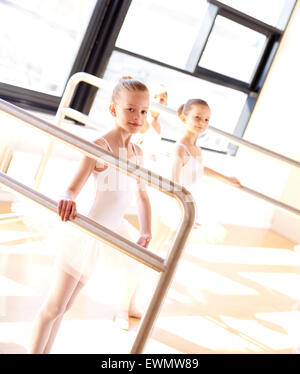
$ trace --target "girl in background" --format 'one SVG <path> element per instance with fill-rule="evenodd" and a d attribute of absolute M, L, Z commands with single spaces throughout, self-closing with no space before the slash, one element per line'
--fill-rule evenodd
<path fill-rule="evenodd" d="M 142 148 L 144 153 L 145 162 L 145 166 L 152 170 L 157 172 L 160 170 L 159 165 L 159 155 L 158 155 L 161 145 L 161 141 L 162 129 L 163 125 L 162 117 L 159 112 L 151 110 L 150 113 L 151 119 L 150 121 L 146 121 L 140 132 L 137 142 Z M 168 94 L 165 86 L 161 85 L 156 90 L 154 96 L 154 100 L 160 104 L 167 106 L 168 104 L 167 100 L 168 98 Z"/>
<path fill-rule="evenodd" d="M 196 145 L 198 137 L 208 129 L 211 112 L 209 106 L 204 100 L 198 99 L 191 99 L 179 107 L 178 111 L 178 115 L 185 127 L 184 133 L 182 137 L 176 144 L 174 151 L 172 167 L 172 175 L 171 179 L 175 182 L 180 184 L 187 188 L 192 194 L 196 201 L 198 217 L 195 228 L 201 226 L 201 222 L 205 221 L 206 217 L 209 213 L 209 209 L 203 209 L 205 202 L 205 196 L 203 196 L 202 188 L 201 184 L 203 176 L 212 177 L 236 187 L 241 187 L 240 182 L 234 177 L 228 177 L 208 167 L 204 166 L 201 148 Z"/>

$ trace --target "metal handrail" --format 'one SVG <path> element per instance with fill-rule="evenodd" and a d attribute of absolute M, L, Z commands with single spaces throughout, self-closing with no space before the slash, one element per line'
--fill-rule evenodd
<path fill-rule="evenodd" d="M 129 175 L 142 179 L 152 186 L 176 198 L 182 205 L 184 214 L 182 222 L 175 237 L 172 248 L 165 261 L 161 258 L 139 246 L 121 237 L 84 216 L 78 215 L 72 223 L 97 238 L 101 235 L 101 239 L 147 266 L 161 273 L 156 289 L 141 323 L 135 340 L 130 353 L 141 353 L 145 345 L 169 286 L 182 251 L 188 239 L 195 216 L 195 206 L 186 202 L 186 197 L 191 198 L 190 193 L 183 188 L 162 177 L 143 168 L 138 168 L 132 163 L 118 159 L 105 150 L 66 131 L 58 128 L 65 116 L 75 119 L 93 127 L 99 128 L 83 114 L 68 107 L 77 84 L 84 81 L 98 87 L 107 88 L 111 83 L 85 73 L 77 73 L 70 78 L 55 118 L 55 126 L 16 107 L 0 99 L 0 109 L 43 132 L 52 138 L 46 153 L 44 154 L 38 174 L 37 181 L 38 186 L 53 146 L 54 139 L 61 141 L 96 159 L 100 157 L 108 163 L 122 171 L 126 170 Z M 54 201 L 23 185 L 9 177 L 1 173 L 0 182 L 17 191 L 21 189 L 23 195 L 29 194 L 29 198 L 36 197 L 39 203 L 56 212 L 57 202 Z M 259 151 L 268 151 L 271 157 L 281 156 L 280 160 L 298 167 L 300 163 L 282 156 L 227 133 L 209 126 L 212 130 L 243 145 Z M 299 215 L 299 210 L 243 186 L 243 190 L 291 212 Z M 151 106 L 176 115 L 176 111 L 157 103 L 151 102 Z M 47 201 L 46 206 L 41 201 Z M 125 247 L 120 249 L 123 244 Z"/>
<path fill-rule="evenodd" d="M 96 87 L 106 89 L 112 89 L 112 83 L 110 82 L 86 73 L 76 73 L 69 80 L 55 117 L 55 123 L 58 127 L 66 116 L 67 117 L 73 119 L 93 128 L 100 129 L 104 129 L 100 125 L 96 124 L 86 115 L 69 107 L 76 87 L 79 83 L 83 81 Z M 209 126 L 210 129 L 238 144 L 242 145 L 263 153 L 271 157 L 299 168 L 300 164 L 298 161 L 291 159 L 262 147 L 219 129 Z M 289 212 L 300 216 L 300 212 L 299 210 L 280 201 L 272 198 L 259 192 L 253 190 L 245 186 L 241 186 L 243 191 Z M 39 183 L 43 173 L 53 145 L 53 140 L 49 145 L 48 149 L 43 157 L 39 170 L 37 174 L 38 176 L 36 180 L 39 185 Z M 175 110 L 171 108 L 152 101 L 150 106 L 176 116 L 178 115 Z"/>
<path fill-rule="evenodd" d="M 192 229 L 195 219 L 195 203 L 191 195 L 185 188 L 129 161 L 116 157 L 107 151 L 93 143 L 80 138 L 42 119 L 27 112 L 22 109 L 3 100 L 0 100 L 0 110 L 15 119 L 34 128 L 47 135 L 66 144 L 95 159 L 100 158 L 110 165 L 129 175 L 142 180 L 151 186 L 175 198 L 180 204 L 183 211 L 183 218 L 176 234 L 170 250 L 165 260 L 151 252 L 124 238 L 80 214 L 71 222 L 95 237 L 106 242 L 140 262 L 160 272 L 160 277 L 149 305 L 142 320 L 130 353 L 142 353 L 143 349 L 150 334 L 175 271 L 176 267 Z M 27 197 L 54 212 L 57 208 L 57 203 L 39 192 L 26 186 L 3 173 L 0 173 L 0 183 Z"/>
<path fill-rule="evenodd" d="M 78 72 L 71 76 L 68 81 L 54 119 L 54 124 L 59 127 L 66 116 L 82 123 L 91 127 L 99 129 L 100 127 L 99 125 L 95 125 L 87 116 L 80 112 L 69 107 L 74 94 L 75 90 L 77 86 L 80 82 L 84 82 L 99 88 L 107 89 L 111 89 L 112 85 L 111 82 L 102 79 L 88 73 Z M 40 184 L 43 175 L 49 158 L 54 146 L 54 139 L 51 139 L 49 143 L 46 151 L 43 155 L 35 177 L 35 187 L 38 188 Z"/>
<path fill-rule="evenodd" d="M 114 245 L 114 247 L 129 255 L 133 258 L 143 263 L 157 271 L 164 271 L 165 268 L 164 263 L 164 259 L 145 249 L 131 242 L 121 236 L 112 232 L 105 227 L 84 216 L 84 215 L 78 213 L 74 221 L 69 221 L 69 223 L 74 224 L 87 233 L 93 235 L 97 240 L 101 235 L 101 239 L 108 244 Z M 47 208 L 57 215 L 57 201 L 53 200 L 45 195 L 25 185 L 4 173 L 0 172 L 0 183 L 4 184 L 5 186 Z M 128 246 L 126 249 L 120 247 L 121 245 Z M 115 239 L 111 239 L 113 235 Z"/>
<path fill-rule="evenodd" d="M 210 125 L 208 129 L 213 131 L 226 138 L 231 140 L 233 143 L 244 146 L 261 153 L 265 154 L 273 159 L 277 160 L 294 167 L 300 167 L 300 162 L 260 146 L 256 144 L 250 142 L 244 139 L 216 128 Z M 294 207 L 275 199 L 263 194 L 248 187 L 242 185 L 241 188 L 242 191 L 252 195 L 269 203 L 276 206 L 281 209 L 285 210 L 295 215 L 300 215 L 300 210 Z M 164 111 L 173 115 L 178 116 L 175 110 L 158 103 L 152 102 L 151 105 L 157 109 Z"/>
<path fill-rule="evenodd" d="M 241 186 L 241 190 L 256 197 L 265 201 L 273 205 L 276 205 L 277 207 L 296 215 L 300 216 L 300 210 L 294 207 L 280 201 L 272 198 L 259 192 L 254 190 L 250 188 L 245 186 Z"/>
<path fill-rule="evenodd" d="M 213 126 L 209 125 L 208 130 L 216 133 L 229 140 L 233 143 L 239 145 L 249 148 L 277 160 L 290 165 L 291 166 L 299 168 L 300 166 L 300 162 L 280 154 L 258 145 L 242 138 L 224 131 Z M 151 106 L 152 106 L 161 111 L 177 116 L 176 110 L 155 102 L 151 102 Z"/>
<path fill-rule="evenodd" d="M 75 73 L 70 79 L 67 86 L 59 106 L 55 119 L 55 123 L 59 125 L 64 117 L 68 117 L 94 128 L 101 128 L 101 126 L 92 122 L 87 115 L 80 112 L 69 107 L 73 93 L 77 84 L 83 81 L 99 88 L 107 89 L 111 89 L 112 85 L 111 82 L 102 79 L 86 73 Z M 295 167 L 300 167 L 300 162 L 296 160 L 283 155 L 251 142 L 235 135 L 229 133 L 210 125 L 207 130 L 214 132 L 231 141 L 232 143 L 243 146 L 264 154 L 272 158 Z M 151 101 L 151 107 L 155 108 L 159 110 L 173 115 L 177 117 L 177 111 L 164 105 Z"/>
<path fill-rule="evenodd" d="M 258 145 L 242 138 L 232 134 L 230 134 L 220 129 L 218 129 L 212 126 L 209 126 L 209 129 L 217 134 L 230 140 L 231 143 L 249 148 L 265 155 L 271 158 L 294 167 L 299 168 L 300 168 L 300 162 L 296 160 L 283 155 Z"/>
<path fill-rule="evenodd" d="M 97 124 L 93 121 L 92 121 L 88 115 L 84 114 L 83 113 L 71 108 L 63 108 L 62 110 L 65 117 L 72 118 L 72 119 L 81 123 L 87 126 L 88 127 L 94 128 L 98 130 L 107 130 L 107 128 L 106 128 L 100 124 L 97 123 Z"/>
<path fill-rule="evenodd" d="M 111 82 L 102 79 L 86 73 L 75 73 L 70 79 L 66 88 L 65 93 L 60 103 L 57 113 L 55 122 L 59 124 L 64 117 L 67 116 L 73 119 L 95 128 L 101 128 L 101 126 L 94 124 L 87 116 L 76 110 L 69 108 L 73 93 L 77 84 L 83 81 L 99 88 L 111 89 L 112 85 Z M 296 160 L 283 155 L 251 142 L 235 135 L 229 133 L 210 125 L 207 131 L 212 131 L 238 145 L 243 146 L 264 154 L 274 159 L 298 168 L 300 167 L 300 162 Z M 151 101 L 151 107 L 155 108 L 159 110 L 173 115 L 177 117 L 177 111 L 164 105 Z"/>

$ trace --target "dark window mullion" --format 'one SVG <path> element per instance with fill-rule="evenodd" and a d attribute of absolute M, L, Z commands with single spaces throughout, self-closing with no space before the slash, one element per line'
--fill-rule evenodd
<path fill-rule="evenodd" d="M 262 87 L 264 81 L 268 72 L 273 59 L 278 48 L 279 43 L 280 39 L 276 36 L 272 35 L 270 35 L 267 41 L 267 44 L 264 50 L 264 52 L 255 71 L 255 73 L 251 81 L 250 86 L 251 91 L 259 92 Z"/>
<path fill-rule="evenodd" d="M 105 12 L 109 4 L 109 0 L 98 0 L 88 26 L 75 60 L 72 69 L 70 73 L 69 78 L 74 74 L 81 71 L 85 71 L 86 68 L 91 55 L 92 49 L 97 40 L 97 35 L 101 24 L 105 15 Z"/>
<path fill-rule="evenodd" d="M 142 55 L 140 55 L 134 52 L 128 51 L 118 47 L 115 47 L 114 50 L 123 53 L 155 64 L 178 72 L 208 81 L 217 84 L 231 88 L 236 89 L 243 92 L 248 93 L 250 92 L 250 88 L 248 83 L 229 77 L 201 67 L 197 66 L 196 71 L 193 73 L 183 69 L 158 61 Z"/>
<path fill-rule="evenodd" d="M 8 84 L 0 82 L 0 97 L 5 100 L 9 101 L 22 107 L 28 109 L 54 113 L 56 112 L 62 96 L 57 96 L 38 91 L 27 89 L 23 87 Z M 106 4 L 109 0 L 98 0 L 90 20 L 86 33 L 80 46 L 69 76 L 73 75 L 76 71 L 85 71 L 85 68 L 90 57 L 89 51 L 94 43 L 95 26 L 99 23 Z"/>
<path fill-rule="evenodd" d="M 282 34 L 281 30 L 268 24 L 239 11 L 219 1 L 215 0 L 206 0 L 209 2 L 219 7 L 218 14 L 230 19 L 236 22 L 254 30 L 261 33 L 269 35 L 270 33 L 275 34 Z"/>
<path fill-rule="evenodd" d="M 105 0 L 105 7 L 101 10 L 106 13 L 102 16 L 101 14 L 101 22 L 97 20 L 96 16 L 93 22 L 94 26 L 93 35 L 95 39 L 90 48 L 89 57 L 85 62 L 85 66 L 82 66 L 80 71 L 83 71 L 96 76 L 101 77 L 104 72 L 114 47 L 115 43 L 131 2 L 131 0 Z M 73 108 L 82 112 L 88 114 L 92 105 L 98 89 L 84 83 L 80 83 L 75 93 L 71 106 Z M 75 70 L 78 66 L 74 68 L 72 73 L 76 72 Z"/>
<path fill-rule="evenodd" d="M 70 76 L 79 71 L 83 71 L 98 76 L 104 71 L 110 55 L 115 43 L 116 38 L 131 2 L 131 0 L 98 0 L 95 7 L 75 60 L 72 66 Z M 45 93 L 3 83 L 0 82 L 0 97 L 28 109 L 50 112 L 55 113 L 61 100 L 61 96 L 50 95 Z M 80 110 L 84 112 L 88 112 L 93 100 L 95 93 L 95 89 L 80 84 L 74 96 L 76 109 Z"/>
<path fill-rule="evenodd" d="M 245 93 L 249 93 L 250 91 L 250 87 L 248 83 L 216 72 L 202 67 L 198 66 L 195 71 L 194 76 L 211 82 L 214 83 L 234 89 L 241 91 Z"/>
<path fill-rule="evenodd" d="M 193 73 L 196 69 L 205 48 L 211 32 L 214 26 L 214 23 L 218 13 L 218 7 L 212 4 L 208 4 L 208 7 L 205 15 L 203 19 L 203 23 L 199 31 L 191 52 L 188 58 L 186 65 L 186 70 Z"/>
<path fill-rule="evenodd" d="M 244 134 L 251 116 L 253 110 L 257 100 L 257 96 L 254 92 L 253 94 L 249 94 L 242 110 L 239 119 L 233 132 L 233 135 L 237 136 L 242 138 Z M 237 152 L 239 147 L 237 145 L 233 144 L 229 141 L 227 150 L 230 155 L 235 156 Z"/>
<path fill-rule="evenodd" d="M 0 98 L 20 106 L 26 109 L 37 110 L 42 112 L 53 113 L 57 110 L 61 97 L 48 94 L 32 90 L 17 86 L 11 85 L 4 83 L 0 83 Z"/>
<path fill-rule="evenodd" d="M 281 31 L 275 28 L 242 13 L 217 1 L 212 0 L 208 0 L 212 8 L 208 7 L 205 24 L 198 36 L 188 61 L 187 66 L 187 70 L 204 79 L 236 89 L 240 90 L 247 93 L 254 90 L 254 86 L 259 79 L 263 68 L 263 64 L 267 61 L 272 45 L 270 47 L 270 40 L 279 39 L 281 35 Z M 198 66 L 205 48 L 211 32 L 213 29 L 215 20 L 217 16 L 222 16 L 234 22 L 266 35 L 267 39 L 266 46 L 258 63 L 257 64 L 250 84 L 210 70 Z M 197 57 L 198 52 L 198 61 L 196 61 Z"/>

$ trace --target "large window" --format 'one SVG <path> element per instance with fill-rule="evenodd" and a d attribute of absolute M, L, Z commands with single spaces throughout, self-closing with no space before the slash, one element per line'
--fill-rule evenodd
<path fill-rule="evenodd" d="M 189 55 L 198 33 L 202 18 L 204 17 L 207 4 L 206 0 L 191 0 L 187 1 L 177 0 L 136 0 L 132 2 L 117 40 L 116 45 L 118 47 L 177 67 L 184 68 Z"/>
<path fill-rule="evenodd" d="M 168 105 L 175 109 L 192 97 L 197 97 L 202 98 L 208 102 L 212 110 L 211 123 L 215 126 L 223 129 L 229 132 L 234 132 L 235 126 L 239 118 L 242 109 L 246 101 L 247 95 L 239 91 L 208 82 L 190 75 L 140 59 L 114 50 L 103 78 L 116 83 L 123 75 L 131 75 L 145 82 L 149 88 L 152 98 L 161 84 L 168 90 Z M 110 103 L 110 92 L 106 91 L 99 91 L 97 98 L 90 113 L 92 119 L 108 129 L 111 125 L 113 120 L 108 111 L 108 107 Z M 180 120 L 174 116 L 163 113 L 164 125 L 162 128 L 162 137 L 168 139 L 176 141 L 181 135 L 183 130 L 183 126 Z M 202 145 L 226 152 L 227 142 L 211 134 L 207 134 L 202 140 Z"/>
<path fill-rule="evenodd" d="M 123 21 L 130 5 L 130 0 L 0 0 L 0 39 L 1 43 L 0 56 L 0 98 L 27 109 L 48 112 L 54 114 L 58 108 L 64 88 L 70 76 L 78 72 L 84 72 L 101 77 Z M 76 91 L 71 104 L 73 108 L 87 113 L 95 95 L 95 91 L 81 83 Z"/>
<path fill-rule="evenodd" d="M 175 110 L 188 99 L 197 97 L 205 99 L 209 104 L 212 110 L 211 124 L 215 127 L 242 137 L 282 35 L 283 25 L 287 23 L 294 5 L 295 0 L 275 0 L 270 8 L 270 0 L 241 1 L 229 0 L 225 1 L 209 0 L 132 0 L 105 71 L 104 78 L 115 82 L 126 74 L 142 80 L 149 86 L 153 97 L 156 87 L 160 84 L 166 86 L 169 96 L 168 105 Z M 109 96 L 101 91 L 97 96 L 91 115 L 106 126 L 111 120 L 108 113 Z M 226 150 L 232 154 L 236 153 L 236 148 L 209 132 L 202 140 L 214 150 Z M 173 116 L 169 116 L 167 124 L 163 129 L 163 138 L 177 140 L 182 130 L 180 122 Z"/>
<path fill-rule="evenodd" d="M 69 76 L 75 72 L 82 71 L 115 81 L 125 74 L 144 80 L 150 87 L 153 94 L 156 85 L 165 84 L 169 94 L 169 106 L 175 109 L 183 102 L 192 97 L 201 97 L 208 101 L 212 109 L 212 125 L 242 137 L 294 6 L 297 0 L 223 0 L 25 0 L 0 0 L 0 28 L 1 32 L 0 67 L 0 97 L 26 108 L 55 112 Z M 91 108 L 98 121 L 109 123 L 104 93 L 99 91 L 93 106 L 96 90 L 84 84 L 79 84 L 71 104 L 73 108 L 88 114 Z M 180 127 L 172 125 L 165 129 L 164 137 L 175 141 Z M 224 147 L 224 142 L 206 136 L 215 149 Z M 228 148 L 232 154 L 234 148 Z"/>
<path fill-rule="evenodd" d="M 0 5 L 0 40 L 1 45 L 0 54 L 0 82 L 57 96 L 61 95 L 72 67 L 92 13 L 97 0 L 28 0 L 24 1 L 14 0 L 1 0 Z"/>
<path fill-rule="evenodd" d="M 206 46 L 198 66 L 200 66 L 245 82 L 250 83 L 252 76 L 265 48 L 266 36 L 221 16 L 217 16 Z"/>

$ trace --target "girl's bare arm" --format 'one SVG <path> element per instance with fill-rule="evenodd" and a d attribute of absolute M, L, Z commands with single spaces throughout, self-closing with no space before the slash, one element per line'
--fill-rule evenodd
<path fill-rule="evenodd" d="M 181 182 L 182 168 L 184 164 L 185 152 L 184 148 L 182 147 L 176 147 L 175 151 L 173 155 L 172 165 L 172 169 L 171 180 L 176 183 L 180 184 Z"/>
<path fill-rule="evenodd" d="M 137 243 L 138 244 L 146 248 L 147 248 L 152 237 L 151 231 L 151 227 L 152 213 L 150 201 L 146 189 L 146 185 L 144 181 L 137 181 L 137 201 L 138 213 L 140 228 L 140 237 Z M 136 146 L 138 154 L 139 160 L 139 165 L 143 167 L 143 159 L 142 150 Z"/>
<path fill-rule="evenodd" d="M 214 170 L 207 167 L 204 167 L 204 175 L 210 177 L 214 178 L 238 188 L 242 187 L 241 184 L 237 178 L 233 177 L 229 177 L 222 174 Z"/>
<path fill-rule="evenodd" d="M 74 219 L 77 213 L 76 206 L 76 202 L 74 201 L 85 184 L 96 165 L 96 160 L 87 156 L 83 156 L 76 172 L 68 187 L 64 192 L 58 204 L 57 212 L 63 221 L 67 221 L 69 219 Z M 94 141 L 94 143 L 99 145 L 107 149 L 107 148 L 104 142 Z"/>

